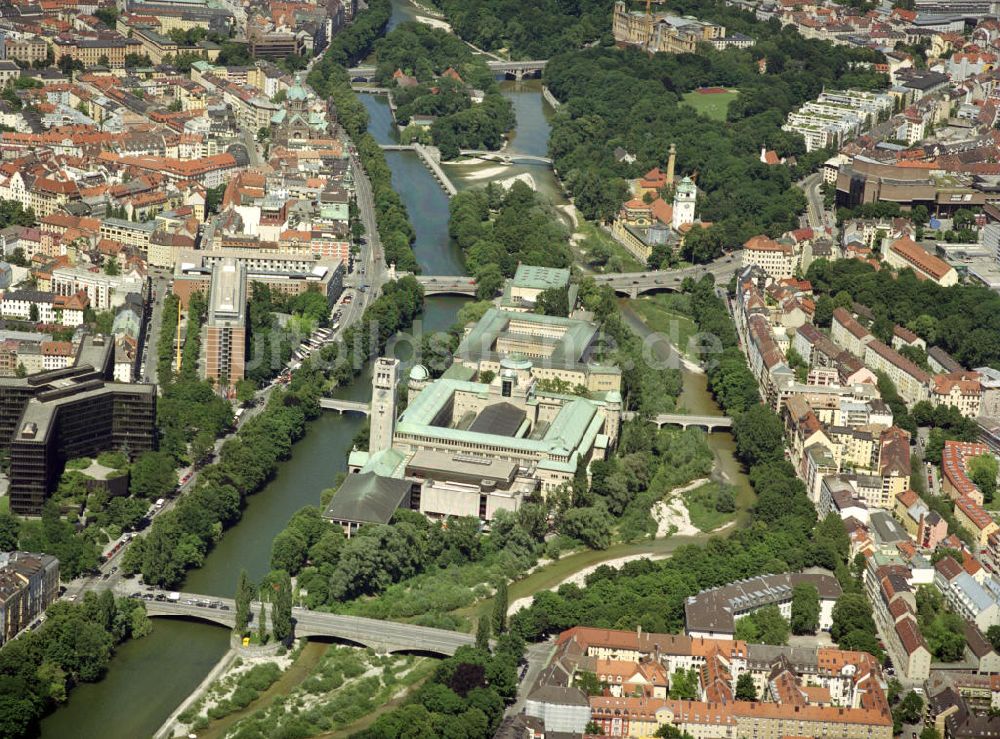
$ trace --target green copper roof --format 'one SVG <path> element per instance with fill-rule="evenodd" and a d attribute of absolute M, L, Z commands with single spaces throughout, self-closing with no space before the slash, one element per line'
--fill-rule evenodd
<path fill-rule="evenodd" d="M 513 286 L 541 290 L 557 287 L 564 287 L 569 283 L 570 275 L 569 269 L 549 268 L 530 265 L 519 264 L 513 279 Z"/>

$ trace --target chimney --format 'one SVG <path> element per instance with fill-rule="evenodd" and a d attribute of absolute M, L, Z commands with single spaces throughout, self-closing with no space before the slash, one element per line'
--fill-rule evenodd
<path fill-rule="evenodd" d="M 668 186 L 672 187 L 674 183 L 676 159 L 676 151 L 675 144 L 671 143 L 669 152 L 666 177 Z"/>
<path fill-rule="evenodd" d="M 642 633 L 642 629 L 641 624 L 637 624 L 637 638 L 641 639 Z"/>

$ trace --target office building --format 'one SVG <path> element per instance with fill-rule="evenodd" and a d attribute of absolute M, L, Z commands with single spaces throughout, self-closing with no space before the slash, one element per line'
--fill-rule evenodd
<path fill-rule="evenodd" d="M 227 259 L 213 266 L 209 302 L 209 311 L 205 329 L 206 360 L 205 371 L 206 378 L 226 383 L 235 382 L 244 378 L 245 370 L 247 333 L 247 312 L 246 267 L 235 259 Z"/>
<path fill-rule="evenodd" d="M 57 484 L 66 461 L 75 457 L 94 456 L 103 451 L 120 449 L 131 455 L 155 448 L 156 386 L 110 382 L 114 369 L 114 344 L 108 337 L 85 337 L 81 344 L 73 367 L 41 373 L 23 378 L 0 378 L 0 449 L 10 450 L 10 497 L 12 510 L 21 514 L 38 515 L 47 497 Z"/>

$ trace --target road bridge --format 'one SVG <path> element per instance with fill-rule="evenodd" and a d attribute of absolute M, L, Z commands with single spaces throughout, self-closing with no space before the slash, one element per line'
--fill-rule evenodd
<path fill-rule="evenodd" d="M 330 398 L 321 398 L 319 402 L 321 409 L 336 411 L 341 414 L 350 412 L 359 413 L 366 415 L 370 415 L 370 404 L 365 402 L 354 401 Z"/>
<path fill-rule="evenodd" d="M 609 285 L 619 294 L 634 298 L 643 293 L 659 291 L 680 291 L 685 278 L 700 279 L 707 274 L 712 274 L 717 280 L 727 279 L 739 269 L 741 263 L 738 255 L 733 254 L 710 264 L 694 266 L 682 269 L 628 273 L 611 273 L 592 275 L 598 285 Z"/>
<path fill-rule="evenodd" d="M 459 647 L 474 644 L 475 640 L 472 635 L 440 629 L 366 618 L 325 613 L 294 607 L 292 613 L 294 636 L 308 638 L 330 638 L 374 649 L 381 653 L 418 652 L 444 656 L 452 656 Z M 235 605 L 234 600 L 203 595 L 182 593 L 179 601 L 145 600 L 147 614 L 151 617 L 166 617 L 189 618 L 205 621 L 229 628 L 235 627 Z M 251 604 L 251 612 L 255 618 L 260 609 L 260 602 Z M 265 608 L 270 616 L 270 605 Z"/>
<path fill-rule="evenodd" d="M 509 61 L 497 60 L 487 61 L 488 68 L 495 74 L 502 74 L 512 76 L 520 80 L 526 75 L 537 74 L 544 70 L 548 60 Z M 369 82 L 374 79 L 377 69 L 375 65 L 360 65 L 348 69 L 349 79 L 353 82 Z"/>
<path fill-rule="evenodd" d="M 710 416 L 679 414 L 659 414 L 651 420 L 660 428 L 667 426 L 679 426 L 685 430 L 692 427 L 699 428 L 710 433 L 716 431 L 732 428 L 732 418 L 724 416 Z"/>
<path fill-rule="evenodd" d="M 464 295 L 475 296 L 477 292 L 477 287 L 474 280 L 466 276 L 433 276 L 419 275 L 415 278 L 423 286 L 425 295 Z"/>

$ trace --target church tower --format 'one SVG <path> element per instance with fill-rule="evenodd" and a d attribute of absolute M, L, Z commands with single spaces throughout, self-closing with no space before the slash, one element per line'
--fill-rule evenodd
<path fill-rule="evenodd" d="M 391 448 L 396 418 L 396 389 L 399 381 L 400 363 L 396 358 L 380 357 L 375 362 L 373 370 L 369 444 L 369 455 Z"/>
<path fill-rule="evenodd" d="M 684 225 L 692 224 L 695 219 L 695 205 L 697 194 L 697 188 L 690 178 L 686 176 L 676 185 L 671 226 L 676 232 Z"/>

